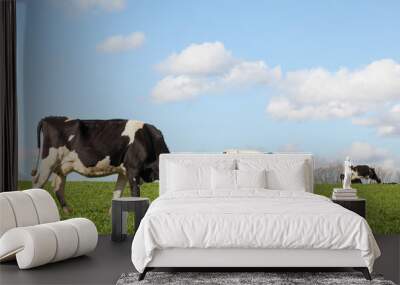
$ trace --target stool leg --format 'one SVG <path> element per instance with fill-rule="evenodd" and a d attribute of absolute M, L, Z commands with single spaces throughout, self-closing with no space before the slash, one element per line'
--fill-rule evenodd
<path fill-rule="evenodd" d="M 123 210 L 122 211 L 121 221 L 122 225 L 122 234 L 121 236 L 122 240 L 125 240 L 127 236 L 127 222 L 128 212 Z"/>
<path fill-rule="evenodd" d="M 112 201 L 112 241 L 122 241 L 123 239 L 122 235 L 123 227 L 123 215 L 121 203 L 119 203 L 116 201 Z"/>

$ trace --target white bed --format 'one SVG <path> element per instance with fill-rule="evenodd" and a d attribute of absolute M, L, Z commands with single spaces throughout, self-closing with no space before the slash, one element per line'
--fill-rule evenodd
<path fill-rule="evenodd" d="M 141 223 L 134 238 L 132 246 L 132 261 L 136 269 L 144 275 L 149 268 L 160 267 L 352 267 L 363 269 L 364 276 L 369 277 L 374 261 L 381 254 L 366 220 L 360 216 L 333 203 L 327 198 L 313 194 L 313 159 L 311 154 L 281 154 L 163 154 L 160 158 L 160 197 L 153 202 Z M 261 169 L 266 171 L 267 185 L 263 188 L 236 187 L 217 188 L 215 181 L 218 173 L 235 173 L 235 183 L 252 186 L 258 178 L 253 177 L 243 183 L 239 181 L 239 173 L 234 168 L 250 176 Z M 197 168 L 200 169 L 193 177 L 188 169 Z M 210 166 L 216 174 L 211 175 L 206 171 Z M 218 183 L 230 183 L 223 181 Z"/>

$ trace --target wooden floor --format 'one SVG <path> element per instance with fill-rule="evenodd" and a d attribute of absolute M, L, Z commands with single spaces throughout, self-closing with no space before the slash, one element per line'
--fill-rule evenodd
<path fill-rule="evenodd" d="M 9 262 L 0 265 L 0 285 L 17 284 L 115 284 L 121 274 L 125 272 L 130 272 L 135 271 L 130 259 L 131 237 L 122 243 L 115 243 L 110 240 L 110 236 L 100 236 L 97 248 L 94 252 L 88 255 L 28 270 L 19 270 L 15 262 Z M 378 273 L 384 274 L 385 278 L 393 281 L 396 283 L 400 283 L 400 235 L 394 235 L 390 236 L 375 236 L 382 252 L 382 256 L 376 261 L 374 271 Z"/>

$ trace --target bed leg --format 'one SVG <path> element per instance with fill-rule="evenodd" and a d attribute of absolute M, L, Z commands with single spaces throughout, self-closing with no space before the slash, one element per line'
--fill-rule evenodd
<path fill-rule="evenodd" d="M 353 269 L 356 269 L 354 270 L 360 271 L 362 272 L 366 280 L 372 280 L 371 276 L 367 267 L 357 267 Z"/>
<path fill-rule="evenodd" d="M 139 274 L 138 281 L 142 281 L 145 277 L 148 270 L 146 267 L 143 272 Z"/>

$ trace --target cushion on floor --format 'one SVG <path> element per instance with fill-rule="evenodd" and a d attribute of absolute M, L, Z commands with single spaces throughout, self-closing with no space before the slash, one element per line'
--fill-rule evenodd
<path fill-rule="evenodd" d="M 0 238 L 0 260 L 7 260 L 15 256 L 20 269 L 26 269 L 42 265 L 47 263 L 54 262 L 82 255 L 91 251 L 96 247 L 98 237 L 96 227 L 90 220 L 83 218 L 76 218 L 68 220 L 26 227 L 15 228 L 8 231 Z"/>
<path fill-rule="evenodd" d="M 96 226 L 90 220 L 83 218 L 77 218 L 61 221 L 56 203 L 48 192 L 42 189 L 30 189 L 30 190 L 6 192 L 0 193 L 0 261 L 16 259 L 20 269 L 25 269 L 82 255 L 94 250 L 97 244 L 98 236 Z"/>

